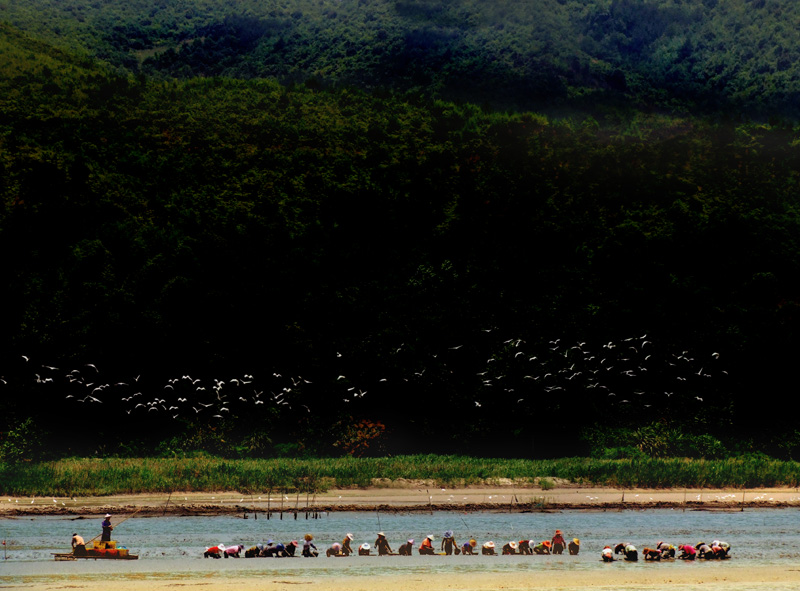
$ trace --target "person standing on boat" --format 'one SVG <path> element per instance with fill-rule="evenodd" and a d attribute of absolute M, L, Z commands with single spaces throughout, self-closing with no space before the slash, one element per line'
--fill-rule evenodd
<path fill-rule="evenodd" d="M 74 555 L 79 556 L 86 555 L 85 541 L 78 533 L 74 533 L 72 537 L 72 547 Z"/>
<path fill-rule="evenodd" d="M 111 514 L 106 513 L 104 520 L 101 525 L 102 525 L 102 529 L 101 542 L 107 542 L 111 541 L 111 534 L 113 527 L 111 524 Z"/>

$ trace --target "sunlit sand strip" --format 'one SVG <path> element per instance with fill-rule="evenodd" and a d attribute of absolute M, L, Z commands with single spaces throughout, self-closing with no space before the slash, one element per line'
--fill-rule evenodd
<path fill-rule="evenodd" d="M 169 573 L 156 573 L 131 575 L 115 574 L 113 586 L 115 591 L 168 591 L 212 588 L 216 591 L 271 591 L 312 588 L 330 591 L 426 591 L 431 589 L 461 591 L 510 591 L 548 588 L 566 591 L 576 589 L 664 589 L 668 588 L 737 589 L 791 589 L 800 585 L 800 569 L 779 569 L 768 567 L 733 567 L 711 571 L 701 568 L 676 570 L 656 567 L 649 569 L 614 569 L 583 572 L 562 571 L 531 574 L 494 573 L 447 574 L 418 572 L 380 576 L 340 576 L 321 579 L 275 575 L 242 577 L 237 575 L 207 574 L 192 576 L 179 576 Z M 106 577 L 67 575 L 54 580 L 50 577 L 26 577 L 24 583 L 7 585 L 9 580 L 2 586 L 6 589 L 34 589 L 51 590 L 75 588 L 91 591 L 107 591 L 109 582 Z"/>

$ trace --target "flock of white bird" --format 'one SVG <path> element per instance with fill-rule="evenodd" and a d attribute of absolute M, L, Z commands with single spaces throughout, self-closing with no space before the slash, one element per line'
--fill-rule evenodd
<path fill-rule="evenodd" d="M 110 379 L 93 363 L 66 371 L 22 355 L 23 361 L 36 385 L 74 404 L 105 405 L 133 417 L 145 415 L 218 421 L 263 409 L 309 413 L 319 397 L 354 406 L 372 396 L 379 397 L 385 392 L 434 395 L 457 387 L 459 398 L 478 411 L 494 405 L 507 410 L 536 406 L 558 399 L 620 406 L 633 405 L 640 410 L 662 406 L 666 401 L 679 400 L 683 404 L 703 404 L 705 393 L 715 391 L 708 379 L 727 376 L 718 352 L 695 356 L 686 350 L 675 352 L 665 351 L 645 335 L 592 344 L 581 341 L 567 344 L 558 339 L 529 342 L 523 338 L 496 339 L 497 329 L 481 329 L 482 335 L 469 345 L 447 344 L 419 359 L 404 343 L 392 349 L 390 355 L 405 357 L 393 366 L 414 369 L 387 371 L 387 375 L 378 376 L 347 366 L 347 354 L 331 353 L 333 374 L 312 379 L 267 369 L 260 380 L 250 373 L 224 379 L 200 377 L 184 374 L 159 382 L 142 379 L 141 375 L 122 380 Z M 359 376 L 350 379 L 351 370 Z"/>

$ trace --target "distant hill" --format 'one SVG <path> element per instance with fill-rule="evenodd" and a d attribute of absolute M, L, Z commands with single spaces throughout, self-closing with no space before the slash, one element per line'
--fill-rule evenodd
<path fill-rule="evenodd" d="M 542 0 L 499 2 L 492 0 L 298 0 L 291 2 L 245 0 L 233 3 L 220 0 L 159 2 L 111 0 L 105 2 L 42 0 L 7 0 L 0 11 L 0 18 L 59 45 L 79 46 L 115 66 L 166 77 L 225 76 L 240 78 L 271 77 L 283 83 L 312 81 L 325 86 L 353 85 L 365 89 L 383 88 L 436 98 L 455 99 L 517 109 L 596 108 L 598 104 L 629 105 L 761 117 L 778 116 L 796 119 L 800 82 L 800 30 L 790 24 L 800 22 L 800 5 L 786 0 Z"/>

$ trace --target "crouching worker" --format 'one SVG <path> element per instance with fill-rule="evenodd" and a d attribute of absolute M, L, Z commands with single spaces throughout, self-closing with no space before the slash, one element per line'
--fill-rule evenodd
<path fill-rule="evenodd" d="M 548 539 L 537 544 L 533 548 L 533 552 L 538 555 L 550 554 L 551 543 Z"/>
<path fill-rule="evenodd" d="M 661 561 L 661 552 L 657 549 L 653 549 L 645 547 L 642 552 L 645 561 Z"/>
<path fill-rule="evenodd" d="M 729 554 L 730 546 L 728 543 L 717 540 L 713 540 L 711 546 L 711 548 L 714 553 L 715 557 L 719 559 L 724 559 L 729 558 Z"/>
<path fill-rule="evenodd" d="M 285 544 L 285 553 L 287 557 L 294 557 L 296 550 L 298 546 L 298 540 L 293 540 Z"/>
<path fill-rule="evenodd" d="M 680 554 L 677 558 L 684 560 L 695 560 L 697 553 L 693 546 L 685 544 L 678 547 Z"/>
<path fill-rule="evenodd" d="M 629 561 L 638 561 L 638 550 L 631 544 L 619 543 L 614 549 L 614 554 L 623 554 L 624 560 Z"/>
<path fill-rule="evenodd" d="M 326 550 L 326 557 L 337 556 L 344 556 L 341 549 L 341 544 L 337 542 L 332 544 L 331 547 Z"/>
<path fill-rule="evenodd" d="M 496 555 L 495 548 L 495 543 L 492 541 L 488 541 L 483 544 L 481 551 L 482 555 Z"/>
<path fill-rule="evenodd" d="M 708 544 L 702 542 L 695 545 L 695 549 L 697 553 L 697 557 L 701 559 L 710 559 L 715 558 L 714 554 L 711 548 Z"/>
<path fill-rule="evenodd" d="M 411 556 L 414 543 L 414 539 L 408 539 L 406 543 L 401 545 L 399 548 L 399 554 L 403 556 Z"/>
<path fill-rule="evenodd" d="M 662 560 L 670 559 L 674 559 L 676 555 L 676 549 L 674 545 L 661 541 L 656 545 L 656 549 L 660 552 Z"/>
<path fill-rule="evenodd" d="M 518 545 L 516 541 L 511 541 L 503 545 L 502 550 L 502 555 L 512 555 L 516 554 L 517 549 Z"/>
<path fill-rule="evenodd" d="M 570 555 L 578 555 L 580 548 L 580 542 L 578 538 L 574 538 L 568 545 L 568 550 Z"/>
<path fill-rule="evenodd" d="M 224 558 L 230 558 L 228 557 L 239 558 L 240 554 L 243 550 L 244 546 L 240 544 L 235 546 L 226 547 L 223 554 Z"/>
<path fill-rule="evenodd" d="M 245 558 L 250 558 L 259 557 L 263 548 L 263 544 L 259 543 L 245 551 Z"/>
<path fill-rule="evenodd" d="M 462 554 L 467 555 L 475 555 L 474 549 L 475 549 L 477 545 L 477 541 L 474 539 L 470 539 L 469 541 L 464 543 L 461 548 Z"/>
<path fill-rule="evenodd" d="M 312 534 L 308 533 L 304 535 L 304 543 L 302 553 L 303 557 L 317 557 L 319 553 L 316 546 L 312 542 L 313 538 Z"/>
<path fill-rule="evenodd" d="M 614 560 L 613 552 L 610 546 L 606 545 L 603 549 L 601 555 L 603 562 L 613 562 Z"/>
<path fill-rule="evenodd" d="M 428 535 L 423 541 L 420 545 L 418 550 L 421 555 L 435 555 L 434 549 L 432 545 L 433 537 L 432 535 Z"/>
<path fill-rule="evenodd" d="M 78 556 L 84 556 L 87 554 L 85 546 L 85 542 L 83 538 L 78 533 L 74 533 L 72 537 L 71 545 L 72 544 L 73 555 Z"/>
<path fill-rule="evenodd" d="M 361 556 L 370 556 L 370 545 L 367 543 L 363 543 L 359 546 L 358 551 L 358 555 Z"/>
<path fill-rule="evenodd" d="M 213 558 L 217 559 L 221 558 L 223 553 L 225 549 L 225 545 L 220 544 L 216 546 L 209 547 L 205 550 L 204 555 L 205 558 Z"/>
<path fill-rule="evenodd" d="M 518 550 L 520 554 L 525 555 L 531 555 L 533 552 L 531 547 L 532 541 L 530 540 L 520 540 L 518 543 Z"/>

